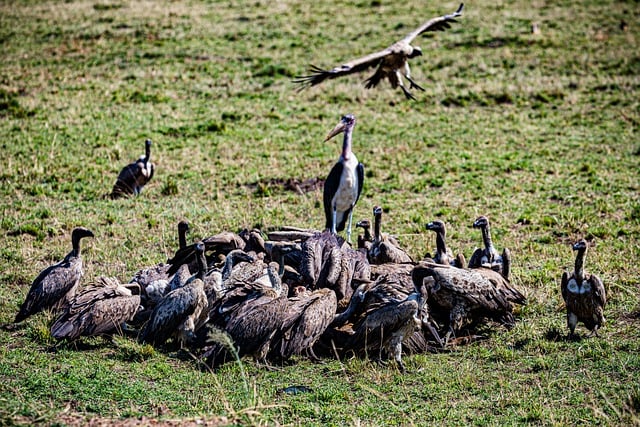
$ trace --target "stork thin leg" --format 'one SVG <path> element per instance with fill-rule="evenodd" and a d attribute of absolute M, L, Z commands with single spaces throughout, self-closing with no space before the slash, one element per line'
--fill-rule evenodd
<path fill-rule="evenodd" d="M 331 233 L 335 235 L 336 234 L 337 234 L 336 226 L 337 218 L 337 212 L 335 208 L 333 209 L 332 220 Z"/>
<path fill-rule="evenodd" d="M 353 209 L 349 214 L 348 220 L 347 235 L 347 241 L 350 245 L 351 244 L 351 240 L 352 224 L 352 219 Z"/>

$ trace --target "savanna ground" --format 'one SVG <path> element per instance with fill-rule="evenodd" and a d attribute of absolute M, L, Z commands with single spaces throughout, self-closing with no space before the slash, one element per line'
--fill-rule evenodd
<path fill-rule="evenodd" d="M 357 115 L 353 149 L 366 168 L 365 188 L 354 217 L 367 217 L 376 203 L 385 207 L 385 231 L 395 234 L 416 259 L 435 247 L 434 236 L 424 229 L 425 222 L 439 217 L 447 222 L 449 246 L 469 257 L 481 237 L 470 225 L 480 213 L 490 216 L 495 245 L 510 248 L 514 258 L 513 281 L 528 296 L 529 304 L 517 312 L 517 326 L 509 331 L 492 326 L 480 331 L 487 339 L 446 352 L 404 357 L 409 373 L 361 359 L 314 363 L 304 360 L 269 371 L 249 361 L 224 366 L 218 373 L 202 372 L 186 357 L 140 345 L 128 337 L 84 339 L 74 344 L 55 344 L 47 333 L 51 315 L 39 314 L 18 327 L 0 331 L 0 424 L 108 424 L 115 419 L 126 425 L 165 422 L 311 425 L 452 424 L 496 425 L 533 423 L 546 425 L 589 424 L 614 425 L 640 423 L 640 308 L 638 298 L 640 279 L 640 137 L 640 8 L 637 1 L 483 1 L 467 3 L 461 21 L 448 31 L 416 40 L 426 54 L 412 61 L 412 76 L 426 88 L 413 103 L 384 83 L 376 91 L 363 89 L 364 74 L 347 77 L 298 93 L 290 80 L 312 63 L 326 68 L 385 47 L 431 17 L 455 11 L 459 3 L 415 1 L 308 2 L 304 1 L 202 2 L 74 0 L 67 1 L 0 1 L 0 211 L 0 323 L 11 322 L 37 272 L 69 252 L 71 228 L 82 225 L 94 230 L 97 238 L 84 240 L 85 284 L 101 274 L 127 281 L 138 268 L 164 261 L 177 247 L 176 224 L 181 218 L 191 221 L 191 239 L 246 227 L 323 227 L 321 189 L 301 195 L 272 184 L 289 179 L 324 178 L 339 155 L 338 141 L 322 141 L 343 113 Z M 568 339 L 558 279 L 575 261 L 570 244 L 583 236 L 590 242 L 586 269 L 601 276 L 608 291 L 607 324 L 595 338 Z M 120 168 L 143 153 L 144 138 L 152 138 L 156 175 L 138 199 L 105 200 Z M 289 385 L 307 385 L 313 392 L 295 395 L 277 393 Z M 541 33 L 531 34 L 535 22 Z"/>

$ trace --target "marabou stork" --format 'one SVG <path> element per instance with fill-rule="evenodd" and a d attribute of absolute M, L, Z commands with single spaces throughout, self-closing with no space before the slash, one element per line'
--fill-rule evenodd
<path fill-rule="evenodd" d="M 311 64 L 309 75 L 297 77 L 294 83 L 301 84 L 301 89 L 319 84 L 325 80 L 363 71 L 371 67 L 378 66 L 376 72 L 366 80 L 365 88 L 369 89 L 376 86 L 382 79 L 387 78 L 393 88 L 400 87 L 408 99 L 416 99 L 404 85 L 402 78 L 404 76 L 410 83 L 410 89 L 416 88 L 423 91 L 425 90 L 411 78 L 408 60 L 423 54 L 420 47 L 412 46 L 411 42 L 418 36 L 428 31 L 443 31 L 451 27 L 451 23 L 456 23 L 456 18 L 462 15 L 463 3 L 454 13 L 434 18 L 426 22 L 408 35 L 385 49 L 348 62 L 329 70 L 325 70 Z"/>
<path fill-rule="evenodd" d="M 327 141 L 339 133 L 344 133 L 342 153 L 338 161 L 331 170 L 324 184 L 323 199 L 326 221 L 325 227 L 334 234 L 345 229 L 345 224 L 348 218 L 347 235 L 347 240 L 350 244 L 352 217 L 352 211 L 359 198 L 362 191 L 364 179 L 364 166 L 358 160 L 352 150 L 352 132 L 357 120 L 353 114 L 347 114 L 341 118 L 340 122 L 329 133 L 325 139 Z"/>

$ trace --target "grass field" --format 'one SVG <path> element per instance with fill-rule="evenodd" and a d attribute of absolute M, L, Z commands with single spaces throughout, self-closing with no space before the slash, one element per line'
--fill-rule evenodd
<path fill-rule="evenodd" d="M 52 317 L 41 313 L 16 328 L 0 329 L 0 424 L 84 424 L 88 419 L 209 421 L 213 423 L 308 425 L 381 425 L 640 424 L 640 131 L 640 9 L 637 1 L 479 1 L 466 4 L 463 16 L 452 29 L 415 40 L 426 54 L 412 60 L 412 76 L 427 89 L 412 103 L 385 82 L 375 90 L 365 90 L 362 82 L 369 74 L 347 76 L 298 93 L 291 81 L 311 64 L 327 68 L 385 47 L 431 17 L 455 11 L 459 3 L 371 1 L 310 2 L 295 0 L 242 2 L 74 0 L 48 1 L 0 1 L 0 323 L 11 322 L 38 272 L 70 251 L 70 230 L 81 225 L 93 230 L 97 238 L 84 240 L 85 284 L 104 274 L 127 281 L 138 268 L 166 260 L 177 247 L 176 223 L 187 218 L 193 231 L 188 239 L 254 226 L 264 229 L 288 225 L 320 229 L 324 224 L 320 190 L 299 195 L 276 184 L 287 179 L 324 178 L 339 155 L 339 141 L 323 142 L 325 136 L 345 112 L 357 115 L 353 150 L 366 168 L 365 188 L 353 216 L 364 219 L 376 203 L 385 207 L 385 231 L 394 234 L 416 259 L 435 247 L 435 238 L 423 225 L 437 217 L 447 222 L 449 246 L 467 256 L 480 244 L 480 233 L 470 226 L 480 213 L 490 216 L 495 245 L 510 248 L 514 258 L 513 283 L 526 294 L 530 303 L 517 313 L 517 326 L 509 331 L 494 327 L 479 331 L 488 339 L 445 352 L 404 357 L 409 373 L 361 359 L 305 361 L 266 371 L 249 360 L 224 366 L 218 373 L 202 372 L 190 358 L 140 345 L 128 337 L 86 339 L 56 346 L 47 330 Z M 607 321 L 598 338 L 584 338 L 587 331 L 579 325 L 580 340 L 568 340 L 559 282 L 562 272 L 573 267 L 572 243 L 583 236 L 591 243 L 585 269 L 602 277 L 608 293 Z M 113 201 L 105 198 L 122 167 L 143 153 L 145 138 L 152 138 L 156 175 L 138 198 Z M 277 391 L 291 385 L 307 385 L 313 392 L 290 396 Z M 530 32 L 536 22 L 541 34 Z"/>

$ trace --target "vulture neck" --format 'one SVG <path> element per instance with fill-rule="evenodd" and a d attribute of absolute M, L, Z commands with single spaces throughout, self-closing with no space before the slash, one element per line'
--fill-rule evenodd
<path fill-rule="evenodd" d="M 197 253 L 197 258 L 198 270 L 195 276 L 203 281 L 207 270 L 207 264 L 206 257 L 204 251 Z"/>
<path fill-rule="evenodd" d="M 576 281 L 580 284 L 584 281 L 584 264 L 586 256 L 586 248 L 578 249 L 576 258 L 575 263 L 574 274 Z"/>
<path fill-rule="evenodd" d="M 268 276 L 272 285 L 274 291 L 276 292 L 277 296 L 281 296 L 280 295 L 282 291 L 282 283 L 280 275 L 270 266 L 268 266 L 267 271 Z"/>
<path fill-rule="evenodd" d="M 372 236 L 370 230 L 370 226 L 365 226 L 364 229 L 364 239 L 369 242 L 372 241 Z"/>
<path fill-rule="evenodd" d="M 490 233 L 490 229 L 489 224 L 484 225 L 481 230 L 482 232 L 482 236 L 485 247 L 487 253 L 487 257 L 490 257 L 489 262 L 493 262 L 493 256 L 494 250 Z"/>
<path fill-rule="evenodd" d="M 150 161 L 150 151 L 151 143 L 148 141 L 146 141 L 145 146 L 145 161 L 144 159 L 145 164 Z"/>
<path fill-rule="evenodd" d="M 236 263 L 237 258 L 237 254 L 233 251 L 231 251 L 227 256 L 221 273 L 222 281 L 224 282 L 230 277 L 232 270 Z"/>
<path fill-rule="evenodd" d="M 82 254 L 81 253 L 80 241 L 84 236 L 78 233 L 76 234 L 72 234 L 72 250 L 71 255 L 74 257 L 78 257 Z"/>
<path fill-rule="evenodd" d="M 181 227 L 179 229 L 179 249 L 183 249 L 187 246 L 186 239 L 186 229 Z"/>
<path fill-rule="evenodd" d="M 380 242 L 381 240 L 381 213 L 375 213 L 374 216 L 374 242 Z"/>
<path fill-rule="evenodd" d="M 364 296 L 363 294 L 366 290 L 367 284 L 363 284 L 358 287 L 354 292 L 350 300 L 348 307 L 341 313 L 335 315 L 333 320 L 329 326 L 338 327 L 346 323 L 353 314 L 359 305 L 362 301 Z"/>
<path fill-rule="evenodd" d="M 446 256 L 447 252 L 446 249 L 445 236 L 445 232 L 444 230 L 440 230 L 436 232 L 436 249 L 437 253 L 441 256 Z"/>

